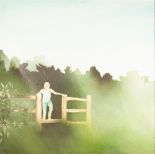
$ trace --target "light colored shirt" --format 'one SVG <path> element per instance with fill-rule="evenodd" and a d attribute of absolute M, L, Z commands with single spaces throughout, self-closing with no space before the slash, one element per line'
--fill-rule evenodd
<path fill-rule="evenodd" d="M 39 93 L 37 94 L 42 95 L 42 101 L 45 102 L 49 102 L 51 98 L 52 89 L 47 89 L 49 90 L 43 89 L 41 89 Z"/>

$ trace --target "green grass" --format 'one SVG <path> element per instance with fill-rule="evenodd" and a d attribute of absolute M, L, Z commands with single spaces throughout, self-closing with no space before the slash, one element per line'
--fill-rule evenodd
<path fill-rule="evenodd" d="M 141 134 L 137 134 L 131 130 L 125 127 L 115 128 L 106 130 L 102 133 L 96 128 L 92 127 L 92 128 L 82 125 L 75 125 L 55 124 L 50 125 L 44 125 L 41 132 L 36 131 L 35 126 L 23 126 L 25 127 L 11 129 L 9 138 L 1 144 L 0 153 L 154 153 L 153 137 L 149 133 Z"/>
<path fill-rule="evenodd" d="M 11 113 L 7 114 L 6 118 L 12 122 L 15 121 L 18 123 L 22 122 L 26 125 L 20 128 L 10 127 L 9 130 L 10 135 L 0 145 L 0 153 L 45 153 L 107 153 L 111 153 L 115 154 L 120 153 L 128 153 L 132 154 L 137 153 L 145 154 L 154 153 L 154 92 L 151 85 L 149 89 L 144 89 L 142 93 L 136 92 L 131 91 L 130 93 L 120 92 L 112 92 L 108 94 L 104 94 L 96 92 L 93 96 L 92 101 L 92 125 L 88 127 L 84 125 L 75 125 L 55 124 L 43 125 L 42 131 L 40 132 L 37 131 L 35 125 L 35 115 L 26 113 Z M 14 106 L 17 107 L 35 108 L 35 102 L 28 101 L 20 99 L 21 100 L 15 101 Z M 82 120 L 85 116 L 82 114 L 70 114 L 69 119 L 74 120 L 80 119 Z M 61 108 L 60 103 L 58 104 L 53 101 L 54 105 L 54 112 L 53 117 L 56 117 Z M 83 108 L 84 104 L 75 103 L 74 106 L 71 102 L 68 104 L 68 108 Z"/>

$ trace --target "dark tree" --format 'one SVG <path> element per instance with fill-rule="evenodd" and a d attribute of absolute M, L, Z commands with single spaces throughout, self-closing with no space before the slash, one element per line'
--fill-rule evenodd
<path fill-rule="evenodd" d="M 110 82 L 112 79 L 112 75 L 109 74 L 111 73 L 105 73 L 102 78 L 103 81 L 106 82 Z"/>

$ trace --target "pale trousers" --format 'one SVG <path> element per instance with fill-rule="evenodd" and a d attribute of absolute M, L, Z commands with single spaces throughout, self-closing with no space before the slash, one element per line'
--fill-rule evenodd
<path fill-rule="evenodd" d="M 47 111 L 47 107 L 49 107 L 48 115 L 48 119 L 52 118 L 51 117 L 51 116 L 53 109 L 53 105 L 51 101 L 45 102 L 43 100 L 42 104 L 43 102 L 42 106 L 43 112 L 43 119 L 46 119 Z"/>

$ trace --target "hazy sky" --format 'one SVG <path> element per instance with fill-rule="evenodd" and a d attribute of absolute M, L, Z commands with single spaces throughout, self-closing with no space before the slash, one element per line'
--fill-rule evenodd
<path fill-rule="evenodd" d="M 95 65 L 101 73 L 109 72 L 113 75 L 115 79 L 119 77 L 119 75 L 125 75 L 128 70 L 136 70 L 141 74 L 149 75 L 153 80 L 154 72 L 153 66 L 154 62 L 154 15 L 153 0 L 0 0 L 0 48 L 10 57 L 17 56 L 22 62 L 28 60 L 28 59 L 33 60 L 34 57 L 43 57 L 42 59 L 51 64 L 62 69 L 63 69 L 68 65 L 75 69 L 77 66 L 82 71 L 88 70 L 90 66 Z"/>

